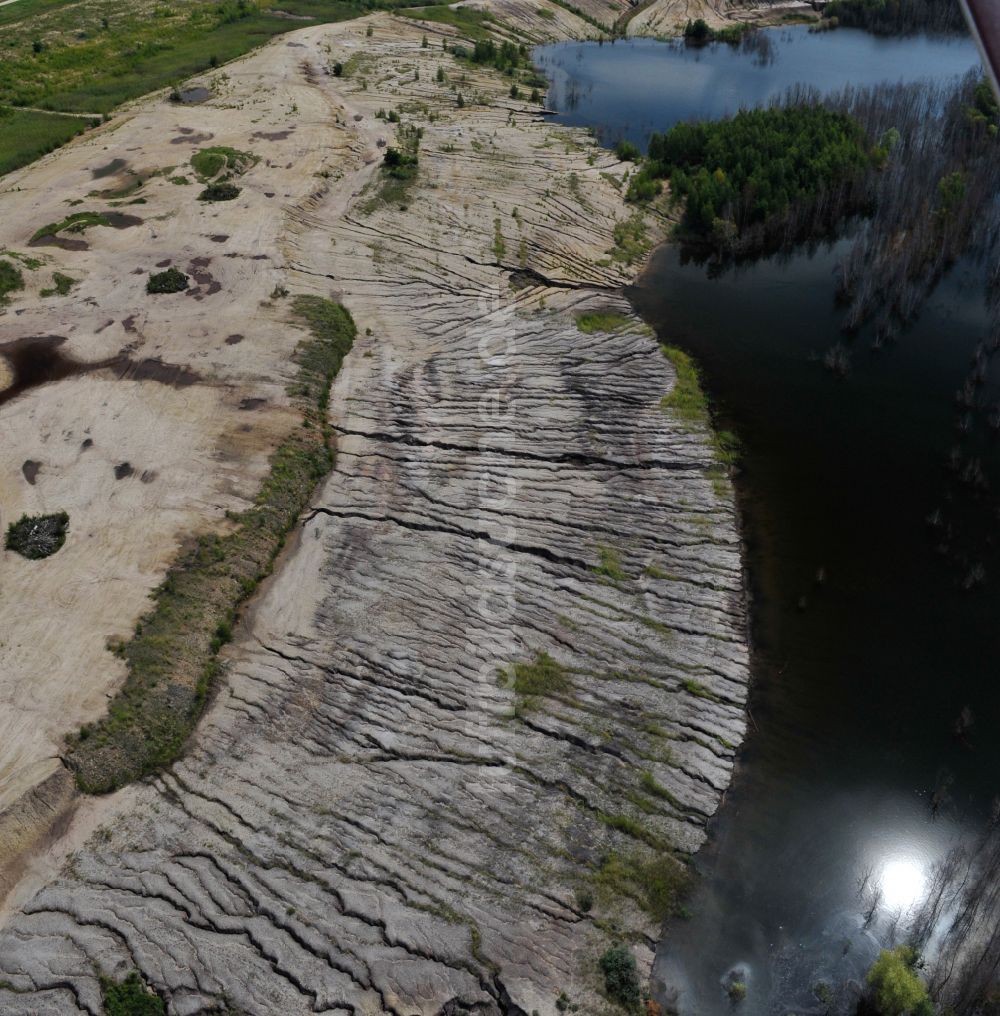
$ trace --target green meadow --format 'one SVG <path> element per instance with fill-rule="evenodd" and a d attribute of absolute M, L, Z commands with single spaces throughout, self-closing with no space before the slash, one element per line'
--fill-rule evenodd
<path fill-rule="evenodd" d="M 413 0 L 292 0 L 281 4 L 282 17 L 267 6 L 242 0 L 207 3 L 196 0 L 140 0 L 124 5 L 111 0 L 20 0 L 0 9 L 0 106 L 31 107 L 76 114 L 106 114 L 122 103 L 178 82 L 231 60 L 279 35 L 311 24 L 348 20 L 376 10 L 410 5 Z M 25 164 L 71 137 L 84 124 L 63 118 L 38 119 L 39 115 L 17 112 L 0 124 L 0 173 Z"/>
<path fill-rule="evenodd" d="M 0 176 L 21 167 L 58 147 L 90 125 L 92 121 L 80 117 L 56 115 L 26 111 L 16 111 L 0 106 Z"/>

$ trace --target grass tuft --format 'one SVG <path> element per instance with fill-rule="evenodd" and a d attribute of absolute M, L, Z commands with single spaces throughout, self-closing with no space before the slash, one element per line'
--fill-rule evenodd
<path fill-rule="evenodd" d="M 571 688 L 571 683 L 564 668 L 545 651 L 538 653 L 534 661 L 515 663 L 512 668 L 514 691 L 525 697 L 558 695 L 568 692 Z"/>
<path fill-rule="evenodd" d="M 626 580 L 627 576 L 622 565 L 621 556 L 619 552 L 613 548 L 602 545 L 598 547 L 600 562 L 593 570 L 597 574 L 605 577 L 614 582 L 621 582 Z"/>
<path fill-rule="evenodd" d="M 605 907 L 613 906 L 623 898 L 632 899 L 657 921 L 662 921 L 681 912 L 683 900 L 690 887 L 691 878 L 687 867 L 671 853 L 642 854 L 638 852 L 629 854 L 610 852 L 604 859 L 592 878 L 598 901 Z"/>
<path fill-rule="evenodd" d="M 664 345 L 660 348 L 675 370 L 676 380 L 673 388 L 661 401 L 661 408 L 670 410 L 684 422 L 690 425 L 709 425 L 708 402 L 701 385 L 700 373 L 695 363 L 688 354 L 676 347 Z"/>
<path fill-rule="evenodd" d="M 24 281 L 22 272 L 10 261 L 0 259 L 0 307 L 9 302 L 9 294 L 24 289 Z"/>
<path fill-rule="evenodd" d="M 591 334 L 597 332 L 614 332 L 631 324 L 631 317 L 618 312 L 605 310 L 582 313 L 576 316 L 576 323 L 578 330 L 586 334 Z"/>
<path fill-rule="evenodd" d="M 40 294 L 42 297 L 59 296 L 64 296 L 68 295 L 72 288 L 78 281 L 60 272 L 53 272 L 53 286 L 41 289 Z"/>

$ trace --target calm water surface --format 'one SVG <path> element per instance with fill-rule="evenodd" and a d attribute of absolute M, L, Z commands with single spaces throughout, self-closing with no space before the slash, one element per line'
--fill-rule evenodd
<path fill-rule="evenodd" d="M 569 42 L 536 49 L 535 61 L 552 83 L 547 104 L 560 111 L 559 122 L 595 128 L 602 142 L 612 144 L 624 137 L 644 146 L 651 131 L 661 131 L 682 120 L 719 118 L 746 106 L 764 105 L 792 85 L 807 84 L 824 91 L 925 77 L 941 79 L 964 73 L 979 61 L 973 44 L 967 39 L 931 38 L 885 39 L 852 29 L 812 34 L 803 26 L 763 32 L 769 54 L 749 52 L 722 44 L 698 48 L 652 40 L 630 40 L 604 44 Z"/>
<path fill-rule="evenodd" d="M 848 243 L 768 260 L 715 279 L 664 247 L 630 296 L 663 338 L 696 354 L 725 422 L 737 430 L 746 448 L 740 484 L 748 544 L 755 645 L 754 719 L 740 769 L 698 862 L 705 876 L 691 904 L 692 917 L 667 928 L 655 971 L 686 1016 L 733 1013 L 723 986 L 734 969 L 749 987 L 739 1011 L 747 1015 L 826 1013 L 813 988 L 823 981 L 838 995 L 832 1011 L 848 1011 L 851 979 L 857 981 L 921 892 L 929 867 L 961 833 L 978 827 L 1000 785 L 1000 623 L 1000 560 L 995 543 L 1000 485 L 996 435 L 980 413 L 967 433 L 959 432 L 957 399 L 977 344 L 989 337 L 980 268 L 962 265 L 939 286 L 916 322 L 894 345 L 876 350 L 869 334 L 845 339 L 833 298 L 833 272 Z M 538 62 L 554 80 L 560 121 L 591 126 L 609 143 L 625 135 L 638 142 L 682 119 L 712 117 L 767 100 L 800 81 L 825 89 L 923 76 L 950 77 L 975 65 L 972 43 L 929 39 L 879 40 L 851 30 L 813 36 L 798 29 L 774 31 L 769 63 L 720 45 L 697 51 L 651 42 L 559 45 L 540 50 Z M 869 867 L 883 887 L 883 903 L 866 927 L 856 882 Z M 963 461 L 976 456 L 992 489 L 973 491 L 948 464 L 956 447 Z M 824 367 L 824 354 L 837 344 L 847 346 L 850 369 L 842 378 Z M 1000 362 L 995 357 L 984 388 L 1000 403 Z M 981 569 L 986 581 L 970 590 L 963 588 Z M 964 708 L 963 736 L 954 731 Z"/>

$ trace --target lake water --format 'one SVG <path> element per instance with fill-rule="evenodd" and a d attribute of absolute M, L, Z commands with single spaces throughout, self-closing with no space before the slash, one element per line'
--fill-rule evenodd
<path fill-rule="evenodd" d="M 684 119 L 717 119 L 746 106 L 764 105 L 793 85 L 806 84 L 823 91 L 931 76 L 940 79 L 964 73 L 979 60 L 972 41 L 965 39 L 915 37 L 891 40 L 848 29 L 812 34 L 804 25 L 759 33 L 768 41 L 768 55 L 722 44 L 698 47 L 648 40 L 622 40 L 606 44 L 569 42 L 538 48 L 534 61 L 552 83 L 547 97 L 549 107 L 559 110 L 558 122 L 594 128 L 601 142 L 612 145 L 624 137 L 644 147 L 650 132 L 661 131 Z"/>
<path fill-rule="evenodd" d="M 663 339 L 696 355 L 725 424 L 737 431 L 746 449 L 739 483 L 747 540 L 755 649 L 751 730 L 737 775 L 697 863 L 704 876 L 690 904 L 692 916 L 667 928 L 654 971 L 685 1016 L 733 1014 L 723 984 L 734 969 L 749 987 L 739 1013 L 786 1015 L 850 1011 L 851 989 L 921 895 L 931 864 L 965 831 L 979 827 L 1000 784 L 1000 680 L 1000 571 L 997 432 L 982 412 L 961 433 L 957 401 L 978 344 L 988 337 L 981 269 L 963 264 L 945 279 L 897 343 L 877 349 L 866 331 L 847 340 L 833 298 L 833 271 L 849 242 L 765 261 L 713 278 L 670 248 L 661 249 L 630 297 Z M 769 61 L 720 45 L 695 51 L 655 42 L 557 45 L 540 51 L 536 60 L 557 83 L 551 96 L 563 122 L 593 126 L 607 143 L 625 135 L 638 142 L 682 119 L 714 116 L 769 99 L 800 81 L 824 88 L 963 73 L 978 60 L 970 41 L 925 39 L 882 40 L 852 30 L 812 35 L 801 29 L 774 30 Z M 869 868 L 883 889 L 883 901 L 867 926 L 857 881 Z M 1000 361 L 991 360 L 983 389 L 987 402 L 1000 403 Z M 841 377 L 823 366 L 832 347 L 845 347 L 850 369 Z M 963 462 L 979 461 L 982 480 L 975 488 L 961 480 Z M 822 981 L 835 995 L 830 1008 L 814 990 Z"/>

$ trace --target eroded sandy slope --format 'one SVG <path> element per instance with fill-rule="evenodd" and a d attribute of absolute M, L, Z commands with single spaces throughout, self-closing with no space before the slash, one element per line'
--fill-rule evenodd
<path fill-rule="evenodd" d="M 209 1012 L 224 999 L 245 1013 L 431 1013 L 464 1011 L 554 1014 L 561 990 L 590 1011 L 602 1006 L 595 961 L 619 928 L 651 945 L 657 925 L 641 908 L 642 886 L 610 874 L 696 850 L 728 780 L 742 731 L 747 665 L 737 526 L 728 485 L 717 478 L 709 435 L 661 410 L 673 371 L 616 291 L 638 268 L 616 243 L 615 228 L 631 217 L 614 180 L 624 169 L 581 134 L 548 126 L 530 105 L 507 98 L 505 80 L 465 70 L 465 109 L 435 76 L 439 65 L 454 79 L 464 72 L 441 52 L 438 30 L 386 16 L 302 31 L 231 67 L 225 95 L 192 114 L 271 159 L 246 176 L 246 189 L 286 193 L 276 249 L 247 235 L 241 251 L 270 254 L 272 263 L 230 260 L 267 277 L 224 278 L 218 310 L 196 299 L 181 344 L 196 333 L 224 348 L 224 334 L 262 323 L 258 353 L 282 379 L 290 342 L 279 307 L 256 309 L 275 283 L 343 300 L 363 331 L 331 399 L 339 460 L 275 578 L 248 617 L 230 656 L 228 679 L 185 760 L 157 780 L 81 809 L 70 831 L 19 885 L 0 945 L 0 1012 L 99 1013 L 98 971 L 120 976 L 136 965 L 178 1013 Z M 379 145 L 394 129 L 372 115 L 392 106 L 423 127 L 419 180 L 405 208 L 377 203 Z M 268 148 L 236 131 L 271 76 L 278 75 L 289 97 L 254 129 L 289 135 Z M 511 669 L 544 653 L 557 663 L 559 680 L 540 695 L 518 694 Z M 576 319 L 588 311 L 625 315 L 612 331 L 581 332 Z M 262 200 L 219 229 L 234 237 L 272 207 Z M 217 499 L 218 476 L 204 477 L 179 502 Z M 355 56 L 351 77 L 333 80 L 324 68 Z M 224 349 L 201 358 L 236 381 Z M 75 406 L 64 383 L 35 394 L 50 393 Z M 228 403 L 215 392 L 220 434 Z M 111 394 L 122 382 L 87 377 Z M 57 877 L 52 868 L 78 845 Z"/>

